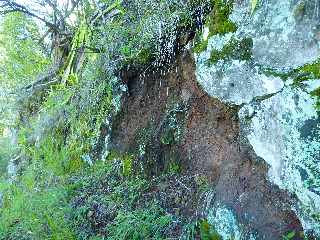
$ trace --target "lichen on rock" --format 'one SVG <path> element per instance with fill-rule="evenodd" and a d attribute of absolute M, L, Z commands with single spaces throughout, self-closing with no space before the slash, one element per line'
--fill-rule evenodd
<path fill-rule="evenodd" d="M 293 89 L 289 87 L 282 92 L 256 105 L 249 105 L 242 108 L 239 115 L 243 122 L 244 129 L 248 125 L 245 121 L 246 117 L 253 113 L 248 130 L 246 130 L 248 139 L 255 152 L 269 164 L 269 179 L 282 188 L 296 194 L 301 203 L 302 208 L 301 216 L 307 222 L 313 222 L 312 229 L 319 231 L 319 226 L 316 220 L 312 220 L 314 214 L 319 213 L 320 209 L 319 172 L 320 170 L 318 165 L 320 144 L 319 119 L 316 109 L 314 107 L 315 100 L 307 93 L 299 89 Z M 306 213 L 303 208 L 307 207 L 312 208 L 312 212 Z M 305 229 L 308 230 L 310 226 L 305 225 Z"/>
<path fill-rule="evenodd" d="M 22 102 L 17 133 L 22 157 L 12 158 L 12 183 L 0 182 L 0 206 L 2 197 L 4 208 L 0 209 L 0 239 L 17 239 L 41 235 L 40 239 L 179 239 L 256 239 L 276 240 L 295 237 L 300 240 L 304 237 L 302 223 L 305 231 L 311 229 L 320 235 L 320 170 L 318 162 L 320 153 L 319 130 L 319 99 L 315 96 L 320 96 L 318 4 L 315 0 L 306 1 L 290 0 L 186 0 L 145 1 L 137 0 L 123 1 L 103 0 L 94 5 L 88 0 L 88 6 L 79 6 L 78 16 L 81 24 L 74 23 L 77 30 L 74 37 L 70 31 L 70 49 L 66 55 L 65 69 L 57 72 L 54 78 L 48 76 L 42 93 Z M 83 48 L 78 55 L 78 42 Z"/>
<path fill-rule="evenodd" d="M 239 223 L 233 211 L 222 205 L 218 205 L 210 210 L 208 214 L 208 222 L 216 228 L 217 232 L 221 235 L 223 239 L 229 239 L 240 240 L 242 239 L 255 240 L 256 238 L 254 234 L 246 231 Z"/>
<path fill-rule="evenodd" d="M 296 195 L 300 202 L 295 208 L 304 224 L 304 230 L 312 229 L 320 235 L 318 217 L 320 199 L 319 182 L 319 150 L 320 146 L 319 123 L 319 117 L 316 107 L 320 101 L 316 98 L 319 94 L 319 68 L 318 61 L 320 53 L 319 8 L 317 1 L 269 0 L 271 1 L 259 1 L 254 12 L 250 12 L 250 1 L 236 1 L 228 18 L 236 24 L 236 31 L 225 34 L 216 34 L 207 38 L 207 48 L 202 51 L 195 52 L 197 81 L 209 95 L 230 104 L 235 104 L 241 107 L 239 115 L 243 137 L 248 139 L 256 154 L 266 161 L 269 166 L 269 180 Z M 232 51 L 224 51 L 231 49 L 232 39 L 236 39 L 240 42 L 248 38 L 252 39 L 252 46 L 246 53 L 252 53 L 250 57 L 243 58 L 239 57 L 239 49 L 235 48 L 237 55 Z M 213 54 L 213 61 L 207 64 Z"/>

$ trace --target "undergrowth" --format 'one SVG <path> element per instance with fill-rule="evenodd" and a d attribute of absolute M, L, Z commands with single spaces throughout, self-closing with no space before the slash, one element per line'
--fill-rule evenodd
<path fill-rule="evenodd" d="M 47 89 L 41 101 L 31 103 L 32 109 L 25 109 L 20 115 L 27 113 L 23 120 L 17 123 L 20 161 L 14 179 L 9 180 L 3 177 L 0 182 L 0 240 L 81 239 L 124 239 L 161 239 L 184 238 L 221 239 L 205 221 L 199 222 L 204 217 L 197 212 L 200 196 L 204 187 L 198 180 L 198 176 L 180 176 L 178 166 L 172 165 L 168 174 L 162 173 L 155 179 L 150 179 L 133 169 L 137 156 L 130 154 L 115 154 L 114 157 L 103 158 L 104 154 L 95 154 L 96 148 L 100 146 L 104 150 L 106 142 L 101 142 L 101 132 L 108 123 L 110 116 L 119 109 L 122 85 L 114 74 L 116 69 L 136 65 L 160 64 L 172 57 L 177 50 L 179 30 L 199 27 L 202 23 L 195 23 L 195 11 L 203 11 L 208 1 L 194 2 L 190 5 L 183 1 L 129 1 L 125 4 L 106 0 L 104 4 L 111 5 L 121 13 L 111 20 L 92 29 L 79 28 L 77 36 L 83 40 L 82 33 L 90 36 L 90 42 L 99 53 L 88 53 L 80 72 L 75 72 L 68 69 L 59 75 L 63 80 Z M 215 6 L 214 15 L 208 22 L 211 33 L 223 33 L 236 30 L 234 24 L 227 19 L 231 9 L 231 4 L 222 5 L 222 1 L 214 1 Z M 180 132 L 175 121 L 168 119 L 169 127 L 161 143 L 169 145 L 180 139 Z M 0 150 L 0 158 L 8 159 L 5 151 Z M 70 66 L 75 55 L 73 51 L 68 57 Z M 1 169 L 5 168 L 4 161 L 0 159 Z"/>

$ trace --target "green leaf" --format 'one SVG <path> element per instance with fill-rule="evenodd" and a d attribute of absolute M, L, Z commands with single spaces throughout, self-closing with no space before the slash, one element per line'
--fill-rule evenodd
<path fill-rule="evenodd" d="M 291 240 L 296 236 L 296 232 L 294 231 L 292 231 L 286 234 L 286 235 L 282 237 L 282 240 Z"/>
<path fill-rule="evenodd" d="M 291 239 L 295 236 L 295 232 L 293 230 L 292 232 L 288 233 L 286 237 L 288 238 L 286 239 Z"/>
<path fill-rule="evenodd" d="M 251 13 L 252 15 L 255 10 L 258 4 L 258 0 L 251 0 Z"/>

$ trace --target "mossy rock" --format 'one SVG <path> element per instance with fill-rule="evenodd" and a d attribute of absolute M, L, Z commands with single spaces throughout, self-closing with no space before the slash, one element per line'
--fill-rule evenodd
<path fill-rule="evenodd" d="M 232 32 L 236 32 L 237 28 L 236 24 L 229 19 L 230 14 L 232 13 L 233 7 L 233 1 L 213 0 L 211 2 L 213 10 L 208 15 L 206 20 L 205 25 L 209 30 L 208 38 L 209 38 L 215 35 L 223 35 Z M 196 39 L 194 43 L 194 47 L 193 49 L 195 53 L 200 53 L 207 50 L 208 43 L 208 39 L 203 39 L 199 36 L 203 35 L 198 31 Z"/>
<path fill-rule="evenodd" d="M 217 50 L 212 50 L 210 56 L 209 62 L 210 64 L 214 64 L 218 62 L 220 60 L 232 60 L 230 59 L 238 60 L 247 61 L 251 59 L 252 57 L 252 52 L 253 42 L 252 38 L 245 38 L 241 40 L 237 40 L 233 37 L 228 44 L 224 46 L 222 50 L 221 51 Z"/>

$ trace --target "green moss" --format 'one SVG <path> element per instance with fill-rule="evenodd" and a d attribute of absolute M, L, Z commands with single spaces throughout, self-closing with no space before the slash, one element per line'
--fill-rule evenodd
<path fill-rule="evenodd" d="M 284 80 L 291 78 L 294 80 L 295 84 L 299 85 L 302 82 L 314 79 L 320 79 L 320 60 L 318 59 L 312 63 L 306 64 L 300 67 L 296 68 L 293 69 L 287 72 L 282 72 L 276 71 L 272 69 L 263 69 L 265 74 L 274 76 L 279 77 Z"/>
<path fill-rule="evenodd" d="M 211 38 L 210 37 L 218 34 L 223 35 L 230 32 L 234 32 L 237 30 L 237 26 L 229 19 L 229 16 L 232 12 L 233 8 L 233 1 L 216 0 L 212 0 L 211 2 L 213 10 L 208 15 L 204 26 L 209 28 L 209 33 L 208 38 Z M 195 53 L 199 53 L 205 51 L 207 48 L 208 43 L 208 39 L 202 39 L 201 37 L 202 33 L 198 31 L 196 38 L 194 42 L 194 47 L 193 49 Z"/>
<path fill-rule="evenodd" d="M 273 69 L 267 68 L 263 69 L 262 71 L 265 75 L 269 77 L 269 76 L 278 77 L 282 79 L 284 81 L 288 80 L 289 76 L 290 78 L 291 73 L 285 72 L 277 71 Z"/>
<path fill-rule="evenodd" d="M 303 81 L 311 78 L 316 79 L 320 79 L 320 59 L 319 59 L 314 62 L 310 64 L 307 64 L 302 67 L 298 69 L 299 72 L 304 74 L 306 75 L 297 79 L 299 81 Z"/>
<path fill-rule="evenodd" d="M 296 21 L 301 21 L 306 12 L 306 2 L 302 1 L 301 2 L 300 0 L 294 8 L 293 15 Z"/>
<path fill-rule="evenodd" d="M 232 12 L 233 8 L 233 1 L 213 0 L 213 10 L 211 14 L 209 16 L 208 21 L 206 24 L 209 28 L 209 37 L 218 34 L 225 34 L 229 32 L 235 32 L 237 29 L 236 25 L 230 20 L 229 21 L 229 16 Z"/>
<path fill-rule="evenodd" d="M 303 87 L 303 83 L 307 81 L 313 80 L 320 79 L 320 59 L 317 59 L 317 60 L 311 63 L 306 64 L 300 67 L 292 69 L 292 70 L 285 72 L 278 71 L 273 69 L 262 69 L 263 73 L 267 75 L 268 76 L 280 77 L 283 81 L 287 81 L 289 78 L 293 79 L 293 85 L 297 87 Z M 315 108 L 319 111 L 320 111 L 320 88 L 316 89 L 309 94 L 314 97 L 316 100 Z"/>
<path fill-rule="evenodd" d="M 252 57 L 252 52 L 253 42 L 251 38 L 245 38 L 242 40 L 237 40 L 233 38 L 232 38 L 229 43 L 225 45 L 221 51 L 217 50 L 212 50 L 210 55 L 210 59 L 208 60 L 210 64 L 214 64 L 218 62 L 220 60 L 228 60 L 232 59 L 239 60 L 250 60 Z"/>
<path fill-rule="evenodd" d="M 153 56 L 152 55 L 152 50 L 147 48 L 144 48 L 138 53 L 136 61 L 140 64 L 144 65 L 150 62 L 151 62 Z"/>
<path fill-rule="evenodd" d="M 194 52 L 199 54 L 200 53 L 207 50 L 208 42 L 208 38 L 207 40 L 199 39 L 201 40 L 196 40 L 194 44 L 193 50 Z M 198 33 L 197 35 L 199 36 L 200 34 Z"/>
<path fill-rule="evenodd" d="M 134 44 L 130 42 L 128 45 L 124 46 L 120 49 L 121 53 L 125 60 L 124 64 L 128 65 L 133 64 L 144 65 L 152 61 L 153 56 L 152 53 L 153 52 L 152 49 L 148 48 L 135 49 L 134 46 Z"/>
<path fill-rule="evenodd" d="M 222 240 L 222 238 L 215 229 L 214 226 L 210 225 L 207 220 L 201 220 L 199 223 L 200 235 L 201 239 L 204 240 Z"/>
<path fill-rule="evenodd" d="M 133 156 L 131 155 L 126 155 L 122 160 L 123 171 L 123 175 L 125 176 L 129 176 L 132 174 L 133 168 L 132 170 L 133 166 Z"/>
<path fill-rule="evenodd" d="M 295 231 L 290 231 L 290 232 L 286 234 L 286 235 L 282 237 L 282 240 L 291 240 L 295 238 L 298 234 L 297 235 Z M 304 236 L 300 236 L 298 237 L 302 237 Z"/>
<path fill-rule="evenodd" d="M 121 161 L 122 171 L 122 175 L 127 177 L 132 175 L 133 171 L 133 167 L 134 159 L 135 158 L 133 154 L 123 153 L 118 152 L 118 151 L 113 150 L 108 154 L 107 161 L 110 161 L 117 160 Z"/>
<path fill-rule="evenodd" d="M 279 77 L 283 80 L 285 81 L 291 78 L 295 81 L 293 82 L 298 85 L 303 82 L 306 81 L 314 79 L 320 79 L 320 59 L 318 59 L 312 63 L 309 63 L 297 68 L 292 69 L 286 72 L 274 70 L 275 69 L 266 68 L 268 69 L 262 69 L 263 73 L 267 75 L 268 76 L 272 76 Z"/>
<path fill-rule="evenodd" d="M 312 96 L 316 98 L 316 101 L 315 106 L 318 111 L 320 111 L 320 87 L 311 92 L 311 96 Z"/>
<path fill-rule="evenodd" d="M 181 164 L 180 164 L 176 162 L 170 162 L 168 168 L 168 173 L 171 174 L 177 174 L 181 172 Z"/>
<path fill-rule="evenodd" d="M 320 87 L 311 92 L 312 97 L 313 96 L 320 97 Z"/>

